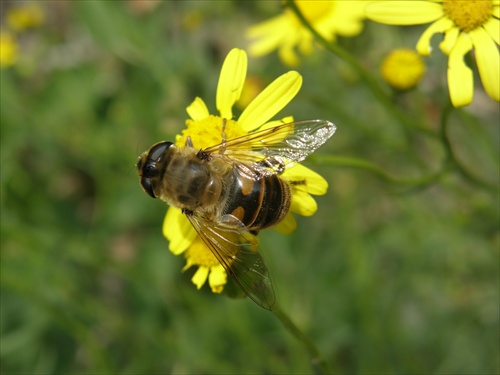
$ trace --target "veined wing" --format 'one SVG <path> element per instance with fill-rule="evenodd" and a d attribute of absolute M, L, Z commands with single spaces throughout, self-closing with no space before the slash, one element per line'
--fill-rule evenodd
<path fill-rule="evenodd" d="M 228 140 L 217 145 L 206 148 L 202 151 L 209 153 L 226 155 L 227 157 L 243 163 L 253 163 L 255 168 L 264 173 L 276 174 L 293 162 L 299 162 L 303 160 L 321 146 L 334 134 L 336 127 L 332 122 L 325 120 L 306 120 L 308 121 L 293 122 L 253 132 L 241 137 Z"/>
<path fill-rule="evenodd" d="M 275 296 L 273 286 L 267 269 L 259 252 L 259 248 L 257 238 L 243 227 L 241 228 L 235 228 L 218 225 L 194 213 L 186 215 L 198 234 L 227 272 L 234 280 L 247 296 L 264 309 L 271 310 L 275 302 Z"/>

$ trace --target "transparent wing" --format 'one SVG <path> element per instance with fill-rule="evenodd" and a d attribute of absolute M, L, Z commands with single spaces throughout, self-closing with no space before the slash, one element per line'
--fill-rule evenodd
<path fill-rule="evenodd" d="M 235 281 L 247 296 L 264 309 L 271 310 L 275 302 L 275 296 L 273 286 L 267 269 L 259 252 L 259 248 L 257 238 L 243 227 L 239 228 L 227 227 L 214 223 L 194 213 L 186 215 L 198 234 L 203 240 L 226 271 Z"/>
<path fill-rule="evenodd" d="M 265 174 L 269 173 L 273 174 L 278 173 L 294 162 L 299 162 L 303 160 L 321 146 L 334 134 L 336 127 L 332 122 L 325 120 L 309 120 L 284 124 L 250 133 L 244 136 L 228 140 L 217 145 L 206 148 L 204 152 L 223 155 L 229 158 L 248 165 L 253 164 L 254 168 Z"/>

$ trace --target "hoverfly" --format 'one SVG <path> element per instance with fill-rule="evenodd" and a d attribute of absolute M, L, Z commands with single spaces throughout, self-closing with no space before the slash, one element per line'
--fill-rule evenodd
<path fill-rule="evenodd" d="M 286 168 L 303 160 L 328 140 L 336 130 L 335 124 L 325 120 L 313 120 L 289 123 L 253 132 L 237 138 L 226 140 L 223 121 L 222 143 L 203 149 L 196 149 L 189 136 L 184 147 L 178 148 L 171 142 L 158 142 L 138 158 L 137 168 L 142 188 L 149 196 L 160 199 L 173 206 L 181 209 L 196 231 L 224 268 L 246 295 L 263 308 L 270 310 L 275 302 L 275 295 L 268 271 L 258 250 L 257 234 L 261 230 L 279 223 L 288 213 L 291 202 L 291 183 L 280 177 Z"/>

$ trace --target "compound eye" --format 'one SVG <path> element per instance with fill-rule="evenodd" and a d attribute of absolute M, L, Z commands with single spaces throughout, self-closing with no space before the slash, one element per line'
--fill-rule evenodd
<path fill-rule="evenodd" d="M 156 198 L 151 181 L 151 179 L 146 177 L 142 177 L 144 178 L 141 178 L 141 185 L 143 189 L 147 194 L 153 198 Z"/>
<path fill-rule="evenodd" d="M 158 171 L 155 163 L 151 161 L 148 161 L 146 165 L 143 168 L 142 172 L 142 176 L 146 178 L 150 178 L 155 177 L 158 173 Z"/>
<path fill-rule="evenodd" d="M 173 145 L 173 143 L 164 141 L 165 142 L 160 142 L 152 146 L 149 152 L 148 159 L 154 161 L 158 161 L 164 153 L 169 147 Z"/>

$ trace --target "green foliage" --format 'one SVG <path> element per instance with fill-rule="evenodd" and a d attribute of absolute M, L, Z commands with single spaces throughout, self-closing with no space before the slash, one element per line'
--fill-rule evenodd
<path fill-rule="evenodd" d="M 167 207 L 142 193 L 134 167 L 137 155 L 159 140 L 171 140 L 184 128 L 185 108 L 197 95 L 204 98 L 214 113 L 216 83 L 223 58 L 232 47 L 244 47 L 243 29 L 280 10 L 260 2 L 161 2 L 152 13 L 138 14 L 121 1 L 44 2 L 47 14 L 53 14 L 41 28 L 27 32 L 18 65 L 1 71 L 1 310 L 0 370 L 5 374 L 45 374 L 312 373 L 308 352 L 271 314 L 245 299 L 235 300 L 212 294 L 207 287 L 198 292 L 191 282 L 192 271 L 181 272 L 185 260 L 170 253 L 160 228 Z M 429 90 L 389 94 L 393 111 L 376 98 L 355 70 L 320 47 L 297 69 L 304 77 L 304 87 L 283 113 L 299 119 L 325 118 L 337 123 L 339 133 L 306 164 L 321 173 L 331 184 L 327 195 L 318 198 L 319 211 L 311 218 L 298 218 L 299 229 L 288 237 L 269 231 L 261 235 L 263 248 L 283 309 L 316 345 L 335 373 L 433 373 L 482 374 L 499 372 L 499 119 L 498 105 L 482 96 L 472 108 L 449 111 L 447 89 L 428 81 Z M 401 31 L 367 23 L 365 32 L 355 40 L 338 41 L 367 66 L 378 85 L 376 66 L 389 47 L 377 41 L 376 32 L 398 41 Z M 249 72 L 267 83 L 288 70 L 272 55 L 261 59 L 250 59 Z M 410 29 L 408 47 L 415 43 Z"/>

